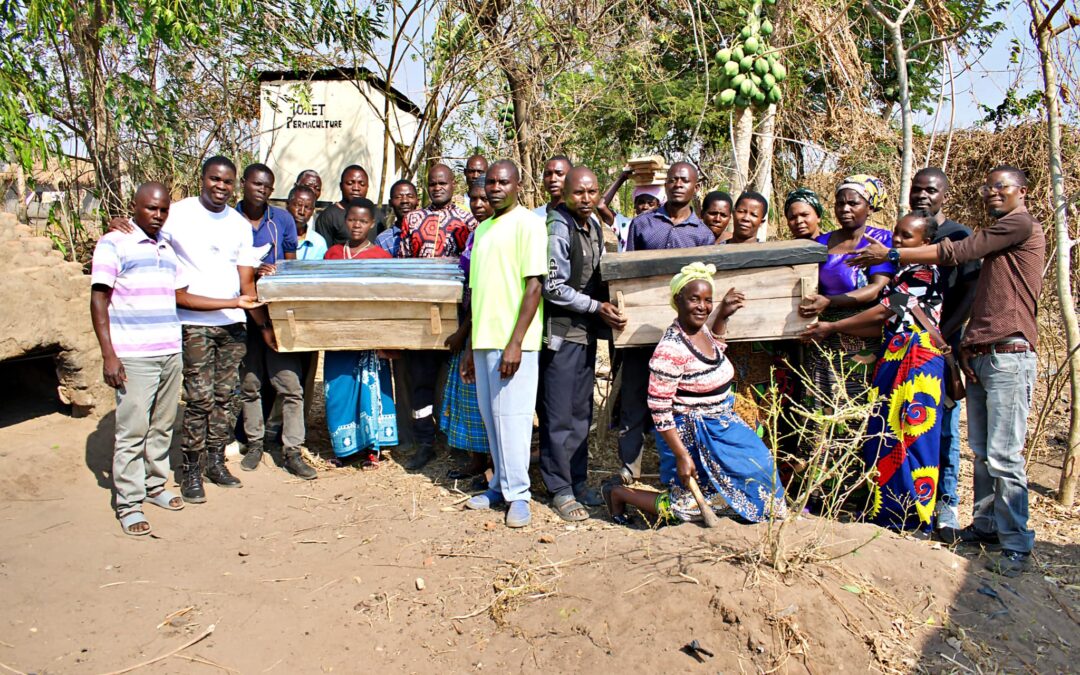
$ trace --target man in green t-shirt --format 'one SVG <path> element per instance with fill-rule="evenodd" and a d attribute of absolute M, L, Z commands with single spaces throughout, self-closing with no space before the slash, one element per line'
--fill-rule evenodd
<path fill-rule="evenodd" d="M 509 503 L 506 525 L 520 528 L 530 523 L 529 460 L 533 413 L 536 401 L 542 332 L 541 299 L 541 278 L 546 272 L 547 232 L 544 219 L 517 203 L 521 175 L 514 163 L 504 159 L 491 165 L 487 171 L 485 191 L 495 215 L 481 223 L 475 231 L 470 266 L 471 311 L 472 329 L 470 344 L 462 360 L 462 378 L 467 382 L 475 381 L 480 411 L 487 431 L 495 471 L 487 491 L 470 499 L 466 505 L 472 509 L 487 509 Z"/>

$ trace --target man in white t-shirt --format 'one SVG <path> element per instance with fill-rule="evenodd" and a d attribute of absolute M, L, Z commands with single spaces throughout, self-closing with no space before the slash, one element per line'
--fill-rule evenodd
<path fill-rule="evenodd" d="M 206 501 L 202 475 L 221 487 L 240 487 L 240 481 L 230 474 L 225 464 L 225 448 L 235 421 L 230 404 L 238 389 L 239 365 L 246 351 L 246 315 L 244 309 L 224 309 L 205 311 L 177 308 L 182 327 L 183 385 L 182 397 L 185 407 L 182 429 L 183 472 L 181 494 L 186 502 L 201 503 Z M 228 206 L 236 181 L 236 166 L 226 157 L 216 156 L 205 161 L 202 170 L 200 195 L 173 203 L 162 232 L 175 251 L 189 282 L 188 292 L 211 298 L 236 298 L 242 294 L 256 297 L 252 230 L 242 215 Z M 265 308 L 250 310 L 268 345 L 276 347 Z"/>

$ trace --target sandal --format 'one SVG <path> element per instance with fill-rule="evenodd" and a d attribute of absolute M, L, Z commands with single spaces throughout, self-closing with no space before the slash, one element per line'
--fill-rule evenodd
<path fill-rule="evenodd" d="M 181 497 L 171 492 L 164 488 L 152 495 L 147 495 L 145 501 L 166 510 L 173 511 L 178 511 L 184 509 L 185 503 Z M 179 500 L 179 504 L 173 504 L 173 500 Z"/>
<path fill-rule="evenodd" d="M 555 495 L 552 501 L 553 506 L 558 515 L 565 521 L 570 522 L 577 522 L 585 520 L 589 518 L 589 514 L 585 508 L 572 494 L 568 495 Z"/>
<path fill-rule="evenodd" d="M 626 526 L 630 524 L 630 519 L 625 513 L 616 515 L 613 511 L 611 493 L 616 484 L 621 484 L 614 482 L 618 478 L 605 482 L 601 487 L 601 494 L 610 516 L 613 522 L 619 525 Z"/>
<path fill-rule="evenodd" d="M 361 466 L 361 471 L 373 471 L 378 469 L 380 458 L 376 453 L 368 453 L 367 457 L 363 462 Z"/>
<path fill-rule="evenodd" d="M 147 526 L 147 529 L 139 531 L 131 529 L 133 526 L 140 523 L 145 523 L 149 524 L 145 516 L 141 511 L 135 510 L 122 515 L 117 516 L 124 533 L 131 536 L 145 536 L 151 533 L 151 528 Z"/>

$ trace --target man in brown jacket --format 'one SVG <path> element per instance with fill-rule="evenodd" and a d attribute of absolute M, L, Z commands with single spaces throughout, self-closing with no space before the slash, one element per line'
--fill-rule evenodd
<path fill-rule="evenodd" d="M 1040 224 L 1026 210 L 1027 178 L 1022 170 L 1006 165 L 992 169 L 979 192 L 994 223 L 962 241 L 945 240 L 935 245 L 897 250 L 872 242 L 848 263 L 865 267 L 888 260 L 898 264 L 918 263 L 954 266 L 980 258 L 984 259 L 972 306 L 970 321 L 962 342 L 960 361 L 967 377 L 968 439 L 974 455 L 974 516 L 972 524 L 957 533 L 959 542 L 1001 545 L 1001 557 L 988 565 L 989 570 L 1011 577 L 1027 570 L 1035 533 L 1028 528 L 1028 490 L 1023 450 L 1036 371 L 1037 307 L 1045 261 L 1045 238 Z"/>

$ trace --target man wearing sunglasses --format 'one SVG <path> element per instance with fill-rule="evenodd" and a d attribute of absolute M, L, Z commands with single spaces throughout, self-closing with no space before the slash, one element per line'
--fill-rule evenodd
<path fill-rule="evenodd" d="M 986 567 L 1004 576 L 1016 576 L 1029 568 L 1035 533 L 1028 528 L 1028 488 L 1023 450 L 1036 371 L 1037 307 L 1045 261 L 1045 238 L 1041 225 L 1026 211 L 1027 177 L 1022 170 L 1009 166 L 999 166 L 991 170 L 979 192 L 993 223 L 961 241 L 945 240 L 935 245 L 896 250 L 872 242 L 849 261 L 851 265 L 868 266 L 888 260 L 898 264 L 921 263 L 953 266 L 981 258 L 983 262 L 972 305 L 970 321 L 962 342 L 960 361 L 967 378 L 968 424 L 969 443 L 974 454 L 974 516 L 972 524 L 956 533 L 960 543 L 1001 546 L 1001 556 Z"/>
<path fill-rule="evenodd" d="M 245 456 L 241 461 L 241 469 L 252 471 L 259 467 L 264 452 L 265 420 L 262 391 L 267 382 L 281 399 L 282 419 L 282 441 L 284 452 L 283 468 L 302 479 L 316 478 L 316 471 L 302 459 L 301 450 L 305 437 L 302 367 L 300 354 L 279 352 L 270 348 L 259 336 L 269 324 L 257 326 L 253 317 L 249 315 L 247 350 L 241 367 L 241 396 L 244 432 L 247 439 Z M 276 183 L 274 174 L 266 165 L 257 163 L 245 168 L 242 182 L 243 198 L 235 208 L 251 224 L 255 248 L 269 246 L 258 267 L 258 276 L 273 274 L 279 261 L 296 259 L 298 239 L 295 221 L 290 212 L 267 203 Z"/>

